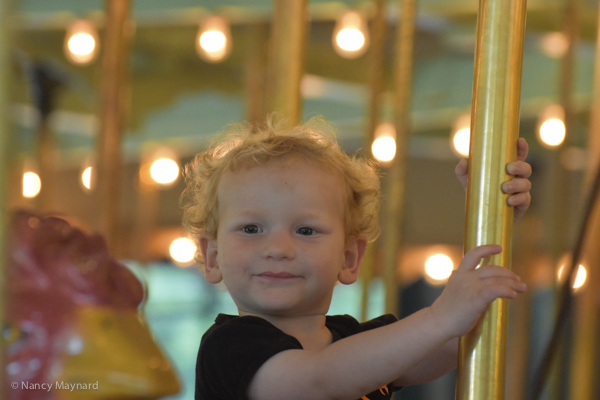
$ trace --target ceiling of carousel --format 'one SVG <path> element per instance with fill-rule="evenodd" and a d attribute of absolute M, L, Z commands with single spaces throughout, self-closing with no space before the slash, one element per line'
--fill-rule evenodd
<path fill-rule="evenodd" d="M 127 127 L 123 140 L 123 155 L 132 164 L 128 175 L 135 176 L 136 165 L 145 148 L 161 145 L 170 146 L 184 160 L 200 150 L 215 133 L 228 124 L 244 120 L 247 95 L 245 88 L 246 65 L 251 54 L 266 45 L 264 33 L 269 26 L 273 5 L 273 0 L 142 0 L 131 2 L 134 31 L 130 57 L 130 107 Z M 34 112 L 31 103 L 31 89 L 25 67 L 31 63 L 43 64 L 54 71 L 62 84 L 56 98 L 51 125 L 61 149 L 61 161 L 65 174 L 78 174 L 81 161 L 94 147 L 101 76 L 99 61 L 83 67 L 70 64 L 63 53 L 64 29 L 76 18 L 89 18 L 102 27 L 104 2 L 97 0 L 20 0 L 17 4 L 15 43 L 14 125 L 19 134 L 13 138 L 14 156 L 23 159 L 33 152 L 36 134 Z M 470 109 L 478 0 L 419 0 L 412 105 L 413 136 L 410 154 L 448 142 L 451 126 L 457 117 Z M 374 11 L 371 1 L 337 1 L 313 0 L 309 2 L 310 24 L 306 53 L 306 76 L 302 85 L 304 119 L 321 114 L 338 128 L 340 139 L 352 150 L 361 145 L 366 119 L 369 52 L 356 59 L 343 59 L 333 49 L 332 36 L 336 19 L 346 9 L 361 9 L 368 15 Z M 536 153 L 534 130 L 538 114 L 546 104 L 558 100 L 561 61 L 544 53 L 542 44 L 547 34 L 562 29 L 565 2 L 557 0 L 529 0 L 523 74 L 521 135 L 527 137 Z M 574 77 L 574 104 L 583 125 L 587 123 L 593 75 L 597 19 L 597 1 L 581 1 L 580 41 L 577 52 Z M 200 20 L 211 14 L 221 15 L 231 22 L 232 52 L 226 60 L 217 64 L 206 63 L 197 56 L 194 44 Z M 182 187 L 181 182 L 162 195 L 158 223 L 163 226 L 176 226 L 179 222 L 177 199 Z M 397 1 L 389 1 L 387 8 L 388 31 L 386 45 L 386 89 L 392 89 L 393 43 Z M 429 234 L 415 241 L 461 243 L 462 232 L 441 230 L 436 237 Z M 91 211 L 82 204 L 63 207 L 79 216 Z M 450 189 L 458 198 L 458 226 L 463 216 L 460 189 Z M 439 157 L 455 164 L 456 160 L 448 149 Z M 584 146 L 585 134 L 572 138 L 573 144 Z M 124 205 L 124 215 L 134 214 L 135 205 Z M 391 108 L 388 101 L 384 114 L 391 117 Z M 65 192 L 76 191 L 62 182 Z M 69 197 L 81 199 L 81 193 Z"/>

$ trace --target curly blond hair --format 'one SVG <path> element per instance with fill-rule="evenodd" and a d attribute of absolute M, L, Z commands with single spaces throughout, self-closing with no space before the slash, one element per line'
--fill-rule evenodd
<path fill-rule="evenodd" d="M 304 124 L 289 128 L 285 121 L 271 115 L 264 124 L 254 125 L 248 123 L 231 125 L 224 131 L 225 135 L 222 139 L 214 141 L 207 150 L 196 155 L 193 161 L 185 166 L 184 173 L 186 188 L 183 192 L 180 201 L 183 212 L 183 225 L 188 235 L 196 244 L 198 248 L 195 259 L 201 266 L 203 262 L 199 247 L 199 239 L 202 234 L 216 239 L 219 224 L 217 188 L 224 172 L 262 164 L 270 160 L 284 157 L 297 156 L 343 178 L 347 190 L 345 216 L 346 240 L 353 237 L 364 236 L 371 242 L 379 236 L 378 216 L 380 204 L 380 183 L 377 165 L 372 161 L 347 155 L 338 145 L 332 128 L 320 117 L 316 117 Z"/>

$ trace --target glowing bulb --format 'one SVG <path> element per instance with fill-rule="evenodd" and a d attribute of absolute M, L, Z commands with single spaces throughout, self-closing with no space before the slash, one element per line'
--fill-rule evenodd
<path fill-rule="evenodd" d="M 569 47 L 569 40 L 565 33 L 561 32 L 552 32 L 547 34 L 542 37 L 540 42 L 541 50 L 548 56 L 552 58 L 559 58 L 563 57 L 566 53 Z"/>
<path fill-rule="evenodd" d="M 196 245 L 190 240 L 186 238 L 179 238 L 174 240 L 171 244 L 169 248 L 170 256 L 175 262 L 184 264 L 189 263 L 193 260 L 196 253 L 197 249 Z"/>
<path fill-rule="evenodd" d="M 383 122 L 378 125 L 375 130 L 374 135 L 375 140 L 373 141 L 371 150 L 374 157 L 381 162 L 388 162 L 393 160 L 396 152 L 396 144 L 395 140 L 396 134 L 395 128 L 393 124 L 388 122 Z"/>
<path fill-rule="evenodd" d="M 85 33 L 77 33 L 68 40 L 68 47 L 71 52 L 78 56 L 83 56 L 88 55 L 94 51 L 95 45 L 95 41 L 93 37 L 89 34 Z"/>
<path fill-rule="evenodd" d="M 446 255 L 442 254 L 436 254 L 431 256 L 426 260 L 425 264 L 425 268 L 426 278 L 430 283 L 435 284 L 442 284 L 449 278 L 453 271 L 454 265 L 450 257 Z"/>
<path fill-rule="evenodd" d="M 578 268 L 576 275 L 575 281 L 572 286 L 575 291 L 582 287 L 584 284 L 587 278 L 587 272 L 586 268 L 582 265 L 579 265 Z M 565 277 L 563 277 L 563 273 L 564 271 L 565 265 L 561 265 L 558 272 L 558 281 L 562 283 L 563 282 L 564 282 Z"/>
<path fill-rule="evenodd" d="M 91 189 L 92 169 L 91 165 L 90 167 L 85 168 L 81 176 L 82 183 L 86 189 L 90 190 Z"/>
<path fill-rule="evenodd" d="M 223 17 L 213 16 L 205 20 L 199 29 L 196 40 L 196 49 L 199 56 L 207 62 L 216 63 L 224 60 L 229 54 L 231 50 L 231 34 L 229 24 Z"/>
<path fill-rule="evenodd" d="M 380 161 L 387 162 L 391 161 L 394 157 L 396 152 L 396 144 L 394 138 L 390 137 L 380 137 L 375 140 L 372 145 L 372 150 L 374 157 Z"/>
<path fill-rule="evenodd" d="M 26 172 L 23 176 L 23 182 L 22 180 L 23 190 L 23 196 L 27 198 L 33 198 L 37 196 L 41 190 L 41 179 L 36 173 L 32 172 Z"/>
<path fill-rule="evenodd" d="M 202 48 L 208 52 L 224 52 L 226 45 L 226 38 L 224 34 L 219 31 L 211 30 L 203 33 L 200 37 L 200 44 Z"/>
<path fill-rule="evenodd" d="M 539 130 L 539 135 L 542 142 L 547 145 L 554 147 L 558 146 L 564 142 L 566 134 L 566 130 L 565 125 L 563 121 L 557 118 L 553 118 L 543 122 Z"/>
<path fill-rule="evenodd" d="M 338 20 L 334 29 L 333 44 L 335 51 L 341 56 L 347 58 L 355 58 L 361 56 L 367 50 L 369 37 L 367 25 L 365 17 L 361 13 L 354 11 L 347 11 Z"/>
<path fill-rule="evenodd" d="M 345 28 L 340 31 L 336 36 L 336 41 L 339 47 L 346 51 L 353 52 L 359 50 L 364 46 L 365 42 L 365 38 L 363 34 L 356 28 Z"/>
<path fill-rule="evenodd" d="M 455 151 L 463 157 L 468 157 L 470 148 L 470 128 L 463 128 L 455 133 L 453 137 L 453 144 Z"/>
<path fill-rule="evenodd" d="M 68 59 L 77 64 L 87 64 L 94 60 L 98 52 L 98 35 L 95 27 L 90 21 L 84 20 L 77 20 L 68 27 L 65 39 L 64 51 Z"/>
<path fill-rule="evenodd" d="M 169 184 L 174 182 L 177 178 L 179 174 L 179 167 L 177 163 L 173 160 L 168 158 L 162 158 L 153 162 L 150 168 L 150 175 L 154 181 L 160 184 Z"/>

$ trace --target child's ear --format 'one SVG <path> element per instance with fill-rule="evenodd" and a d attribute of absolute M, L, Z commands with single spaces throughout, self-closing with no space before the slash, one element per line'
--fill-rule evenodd
<path fill-rule="evenodd" d="M 351 284 L 357 281 L 359 275 L 360 265 L 365 254 L 368 242 L 365 237 L 359 236 L 360 237 L 350 239 L 346 247 L 345 254 L 344 264 L 338 276 L 339 282 L 343 284 Z"/>
<path fill-rule="evenodd" d="M 222 281 L 222 277 L 217 260 L 217 253 L 216 239 L 210 239 L 206 237 L 200 237 L 199 241 L 201 253 L 202 253 L 204 261 L 204 270 L 205 278 L 209 283 L 216 284 Z"/>

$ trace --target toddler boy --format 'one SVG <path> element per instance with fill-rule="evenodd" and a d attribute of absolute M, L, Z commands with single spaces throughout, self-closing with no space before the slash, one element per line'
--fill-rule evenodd
<path fill-rule="evenodd" d="M 237 306 L 239 316 L 220 315 L 201 341 L 196 370 L 196 400 L 215 400 L 388 399 L 400 387 L 432 380 L 456 367 L 458 338 L 470 331 L 490 303 L 499 297 L 512 298 L 527 288 L 514 273 L 503 267 L 488 265 L 475 269 L 483 258 L 501 252 L 501 246 L 488 245 L 469 250 L 435 304 L 399 321 L 390 314 L 361 324 L 350 316 L 326 316 L 336 283 L 351 284 L 357 280 L 361 261 L 368 244 L 378 236 L 379 179 L 373 163 L 348 156 L 316 126 L 314 121 L 291 129 L 271 120 L 261 127 L 237 126 L 221 141 L 196 157 L 186 168 L 187 187 L 182 197 L 184 225 L 200 247 L 206 280 L 214 284 L 224 284 Z M 514 178 L 502 187 L 510 195 L 508 202 L 520 213 L 528 207 L 530 166 L 523 161 L 527 154 L 527 144 L 519 141 L 519 161 L 508 164 L 507 169 Z M 462 162 L 455 169 L 460 181 L 466 186 L 466 163 Z"/>

